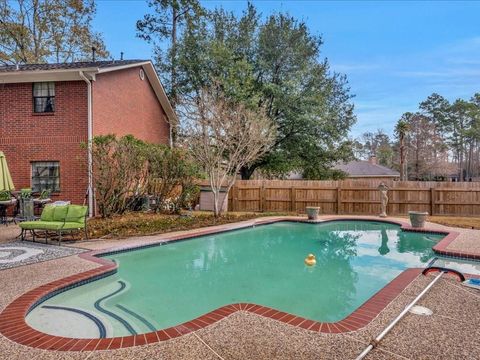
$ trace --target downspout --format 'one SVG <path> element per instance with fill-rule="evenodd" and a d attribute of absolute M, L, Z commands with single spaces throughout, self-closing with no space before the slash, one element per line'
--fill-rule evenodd
<path fill-rule="evenodd" d="M 88 199 L 89 217 L 92 217 L 94 212 L 93 183 L 93 163 L 92 152 L 93 130 L 93 121 L 92 98 L 92 84 L 90 80 L 86 77 L 83 71 L 79 71 L 79 76 L 87 83 L 88 101 L 88 109 L 87 142 L 88 172 Z"/>

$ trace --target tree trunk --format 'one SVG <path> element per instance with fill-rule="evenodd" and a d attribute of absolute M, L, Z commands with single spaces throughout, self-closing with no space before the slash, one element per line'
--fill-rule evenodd
<path fill-rule="evenodd" d="M 256 168 L 257 167 L 252 166 L 250 167 L 243 167 L 240 169 L 241 179 L 244 180 L 249 180 L 253 174 Z"/>
<path fill-rule="evenodd" d="M 220 213 L 219 204 L 218 205 L 219 199 L 218 192 L 217 190 L 212 188 L 213 195 L 214 199 L 214 216 L 217 217 L 218 217 Z"/>
<path fill-rule="evenodd" d="M 235 180 L 233 180 L 233 181 L 229 183 L 226 189 L 226 191 L 223 199 L 221 202 L 220 212 L 222 212 L 225 207 L 227 212 L 228 210 L 228 208 L 226 206 L 226 204 L 228 200 L 229 193 L 235 182 Z"/>
<path fill-rule="evenodd" d="M 461 149 L 459 155 L 459 181 L 462 182 L 464 181 L 463 161 L 464 161 L 463 153 L 463 149 Z"/>
<path fill-rule="evenodd" d="M 420 162 L 419 154 L 420 150 L 419 149 L 419 143 L 417 140 L 417 147 L 415 157 L 416 157 L 415 164 L 415 169 L 416 175 L 415 173 L 415 178 L 418 182 L 419 179 L 420 171 L 419 160 Z"/>
<path fill-rule="evenodd" d="M 405 177 L 404 164 L 404 141 L 403 134 L 400 134 L 400 180 L 402 181 L 406 180 L 403 178 Z"/>
<path fill-rule="evenodd" d="M 471 177 L 472 179 L 473 168 L 472 164 L 473 160 L 473 142 L 472 139 L 469 143 L 469 148 L 467 162 L 467 179 L 466 179 L 468 182 Z"/>

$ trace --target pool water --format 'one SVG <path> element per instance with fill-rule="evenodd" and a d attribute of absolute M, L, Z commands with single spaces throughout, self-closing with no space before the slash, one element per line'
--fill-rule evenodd
<path fill-rule="evenodd" d="M 443 235 L 402 231 L 398 225 L 368 221 L 338 221 L 318 224 L 282 222 L 212 235 L 106 256 L 120 265 L 116 274 L 61 293 L 45 301 L 30 312 L 26 321 L 34 328 L 55 335 L 78 337 L 110 337 L 144 333 L 180 324 L 225 305 L 242 302 L 262 305 L 317 321 L 336 322 L 347 316 L 404 270 L 413 267 L 424 267 L 433 257 L 432 247 Z M 316 256 L 317 264 L 313 267 L 305 266 L 304 259 L 310 252 Z"/>

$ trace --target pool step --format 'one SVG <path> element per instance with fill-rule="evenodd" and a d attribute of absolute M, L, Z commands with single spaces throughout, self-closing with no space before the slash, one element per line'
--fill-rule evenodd
<path fill-rule="evenodd" d="M 110 322 L 113 320 L 121 325 L 130 335 L 135 335 L 147 332 L 156 331 L 157 329 L 153 324 L 144 317 L 129 307 L 119 303 L 114 304 L 110 300 L 110 306 L 105 306 L 105 301 L 111 299 L 124 292 L 128 285 L 122 280 L 117 280 L 118 288 L 114 291 L 98 299 L 94 305 L 96 310 L 109 318 Z"/>
<path fill-rule="evenodd" d="M 432 266 L 450 268 L 458 271 L 465 274 L 480 275 L 480 261 L 471 260 L 455 258 L 447 257 L 437 257 L 428 265 Z"/>

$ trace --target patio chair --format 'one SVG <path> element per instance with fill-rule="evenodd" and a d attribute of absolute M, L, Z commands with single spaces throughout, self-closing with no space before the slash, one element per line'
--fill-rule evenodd
<path fill-rule="evenodd" d="M 88 206 L 72 205 L 56 206 L 49 204 L 44 207 L 39 221 L 28 221 L 20 223 L 19 225 L 21 229 L 21 239 L 25 240 L 26 231 L 30 231 L 32 234 L 33 241 L 35 241 L 35 230 L 39 230 L 45 232 L 45 241 L 48 242 L 48 236 L 49 232 L 53 233 L 58 236 L 58 242 L 61 244 L 63 234 L 67 233 L 72 234 L 76 232 L 84 231 L 86 240 L 88 238 L 86 217 L 88 213 Z"/>

